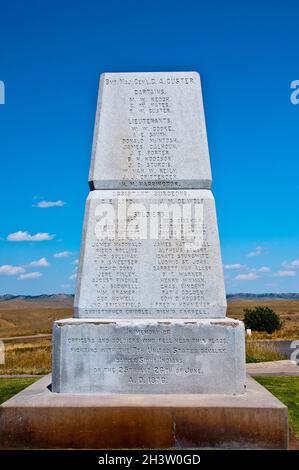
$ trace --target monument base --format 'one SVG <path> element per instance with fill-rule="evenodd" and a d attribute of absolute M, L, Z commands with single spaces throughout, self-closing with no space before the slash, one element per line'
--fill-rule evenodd
<path fill-rule="evenodd" d="M 80 394 L 102 393 L 137 394 L 226 394 L 231 395 L 244 393 L 246 373 L 245 368 L 245 353 L 244 326 L 242 322 L 228 318 L 216 319 L 136 319 L 132 320 L 118 319 L 71 319 L 54 321 L 53 334 L 53 372 L 52 383 L 54 392 Z"/>
<path fill-rule="evenodd" d="M 251 378 L 247 378 L 247 390 L 245 394 L 236 396 L 203 394 L 161 395 L 140 394 L 136 395 L 105 394 L 83 395 L 71 395 L 51 392 L 51 375 L 47 375 L 0 406 L 0 449 L 77 449 L 186 448 L 245 449 L 288 449 L 288 420 L 287 407 Z"/>

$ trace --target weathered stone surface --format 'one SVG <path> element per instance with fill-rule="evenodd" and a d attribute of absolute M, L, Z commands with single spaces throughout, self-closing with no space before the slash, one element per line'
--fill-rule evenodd
<path fill-rule="evenodd" d="M 287 407 L 252 379 L 248 378 L 246 394 L 233 396 L 196 394 L 144 395 L 106 394 L 96 395 L 69 395 L 53 393 L 50 388 L 51 376 L 46 376 L 0 406 L 0 449 L 106 449 L 145 448 L 149 449 L 190 448 L 255 449 L 288 449 L 288 418 Z"/>
<path fill-rule="evenodd" d="M 114 318 L 211 318 L 226 317 L 226 301 L 214 199 L 210 190 L 97 190 L 91 192 L 87 201 L 75 300 L 75 317 Z M 111 207 L 115 215 L 111 215 Z M 166 218 L 169 210 L 170 217 Z"/>
<path fill-rule="evenodd" d="M 89 178 L 91 189 L 142 188 L 160 189 L 171 188 L 202 188 L 209 189 L 211 185 L 211 174 L 200 79 L 197 72 L 154 72 L 149 73 L 106 73 L 101 76 L 97 109 L 91 165 Z"/>
<path fill-rule="evenodd" d="M 147 394 L 160 393 L 185 393 L 244 394 L 245 374 L 244 327 L 242 322 L 230 319 L 185 321 L 181 320 L 104 320 L 68 319 L 54 322 L 53 365 L 53 391 L 64 393 L 143 393 Z"/>

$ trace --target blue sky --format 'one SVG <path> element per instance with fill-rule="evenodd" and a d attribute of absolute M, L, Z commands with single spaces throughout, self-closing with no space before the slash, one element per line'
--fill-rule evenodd
<path fill-rule="evenodd" d="M 299 207 L 298 203 L 299 141 L 299 106 L 290 102 L 290 83 L 299 78 L 298 44 L 299 40 L 298 16 L 299 4 L 295 1 L 188 1 L 183 3 L 174 1 L 146 2 L 128 0 L 111 2 L 54 0 L 36 1 L 0 1 L 0 78 L 6 85 L 6 105 L 0 105 L 1 206 L 0 243 L 0 294 L 36 294 L 74 291 L 76 262 L 79 252 L 84 205 L 88 190 L 87 185 L 98 80 L 100 72 L 197 70 L 201 73 L 213 177 L 213 189 L 216 199 L 227 292 L 299 292 Z M 54 207 L 37 207 L 42 201 L 59 202 Z"/>

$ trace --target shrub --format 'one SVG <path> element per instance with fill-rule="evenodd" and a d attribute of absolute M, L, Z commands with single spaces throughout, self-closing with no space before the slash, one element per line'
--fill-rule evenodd
<path fill-rule="evenodd" d="M 271 309 L 267 307 L 262 307 L 260 306 L 253 309 L 244 309 L 244 319 L 245 327 L 254 331 L 265 331 L 270 334 L 277 330 L 279 330 L 282 326 L 282 322 L 278 314 Z"/>

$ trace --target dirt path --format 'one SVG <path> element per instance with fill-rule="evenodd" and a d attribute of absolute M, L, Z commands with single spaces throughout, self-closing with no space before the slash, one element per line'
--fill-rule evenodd
<path fill-rule="evenodd" d="M 21 336 L 12 337 L 0 338 L 1 342 L 2 341 L 5 343 L 9 343 L 14 342 L 12 343 L 27 342 L 32 342 L 37 341 L 41 339 L 50 339 L 52 338 L 52 334 L 35 334 L 37 335 Z"/>
<path fill-rule="evenodd" d="M 281 361 L 265 362 L 257 363 L 253 363 L 247 364 L 246 368 L 248 374 L 252 376 L 256 375 L 267 376 L 299 376 L 299 366 L 295 364 L 295 362 L 288 360 L 283 360 Z"/>

